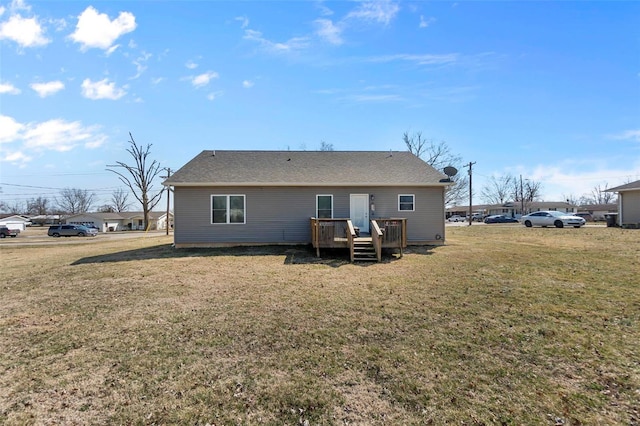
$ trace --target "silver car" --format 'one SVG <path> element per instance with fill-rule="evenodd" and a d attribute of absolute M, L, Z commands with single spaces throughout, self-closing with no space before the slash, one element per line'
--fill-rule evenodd
<path fill-rule="evenodd" d="M 555 211 L 538 211 L 521 217 L 521 221 L 526 227 L 539 226 L 545 227 L 550 226 L 554 226 L 558 228 L 562 228 L 566 226 L 572 226 L 578 229 L 586 223 L 584 218 L 566 213 Z"/>
<path fill-rule="evenodd" d="M 82 237 L 87 236 L 96 236 L 98 232 L 96 228 L 88 228 L 82 225 L 74 225 L 70 224 L 68 225 L 60 225 L 50 226 L 48 233 L 49 236 L 56 237 L 65 236 L 63 237 L 78 236 Z"/>

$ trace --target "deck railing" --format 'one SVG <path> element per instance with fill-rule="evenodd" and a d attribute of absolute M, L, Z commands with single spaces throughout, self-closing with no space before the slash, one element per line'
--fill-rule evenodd
<path fill-rule="evenodd" d="M 352 222 L 349 218 L 336 218 L 328 219 L 311 217 L 310 221 L 312 246 L 316 249 L 316 256 L 320 258 L 320 248 L 349 248 L 351 263 L 355 259 L 355 243 L 357 235 Z M 387 248 L 399 249 L 401 257 L 403 253 L 403 248 L 407 247 L 406 224 L 406 218 L 379 218 L 370 220 L 370 239 L 375 251 L 377 260 L 381 262 L 382 249 Z M 369 236 L 360 236 L 359 241 L 367 240 Z"/>
<path fill-rule="evenodd" d="M 383 242 L 384 234 L 378 224 L 376 220 L 371 220 L 371 234 L 372 244 L 374 248 L 378 262 L 382 261 L 381 260 Z"/>
<path fill-rule="evenodd" d="M 353 225 L 350 219 L 346 218 L 337 218 L 333 219 L 317 218 L 310 218 L 312 245 L 316 250 L 316 255 L 320 258 L 320 248 L 340 248 L 342 247 L 350 249 L 350 257 L 353 262 L 353 241 L 356 235 Z"/>
<path fill-rule="evenodd" d="M 396 248 L 400 250 L 400 254 L 402 257 L 403 250 L 407 245 L 406 218 L 378 218 L 370 222 L 375 223 L 382 233 L 381 246 L 383 248 Z"/>

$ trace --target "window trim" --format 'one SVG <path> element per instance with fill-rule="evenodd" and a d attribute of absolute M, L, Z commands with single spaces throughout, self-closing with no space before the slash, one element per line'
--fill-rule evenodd
<path fill-rule="evenodd" d="M 241 225 L 246 224 L 247 219 L 246 208 L 246 194 L 210 194 L 210 223 L 213 225 Z M 230 210 L 230 198 L 235 196 L 242 197 L 243 199 L 243 222 L 230 222 L 231 217 Z M 213 203 L 214 197 L 226 197 L 226 217 L 227 221 L 223 223 L 221 222 L 214 222 L 214 214 Z"/>
<path fill-rule="evenodd" d="M 401 212 L 414 212 L 415 210 L 415 194 L 399 194 L 398 197 L 398 211 Z M 403 197 L 404 196 L 408 196 L 412 197 L 412 203 L 411 201 L 412 208 L 410 209 L 401 209 L 401 197 Z"/>
<path fill-rule="evenodd" d="M 330 197 L 331 201 L 331 217 L 329 218 L 333 219 L 334 217 L 334 199 L 333 194 L 316 194 L 316 211 L 315 209 L 316 218 L 319 218 L 319 209 L 318 211 L 319 203 L 319 197 L 322 196 L 326 196 Z"/>

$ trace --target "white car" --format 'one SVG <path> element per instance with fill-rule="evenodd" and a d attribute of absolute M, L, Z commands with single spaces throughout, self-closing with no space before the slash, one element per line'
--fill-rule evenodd
<path fill-rule="evenodd" d="M 565 226 L 572 226 L 576 228 L 579 228 L 585 224 L 585 219 L 581 217 L 566 213 L 555 211 L 539 211 L 521 217 L 521 221 L 526 227 L 539 226 L 545 227 L 550 226 L 554 226 L 558 228 L 561 228 Z"/>
<path fill-rule="evenodd" d="M 447 219 L 447 221 L 452 222 L 462 222 L 466 220 L 467 219 L 458 215 L 453 215 Z"/>

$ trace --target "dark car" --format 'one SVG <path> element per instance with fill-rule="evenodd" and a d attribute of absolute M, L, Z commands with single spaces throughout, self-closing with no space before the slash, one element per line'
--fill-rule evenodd
<path fill-rule="evenodd" d="M 490 215 L 492 216 L 488 216 L 484 219 L 484 223 L 518 223 L 518 220 L 512 217 L 507 216 L 503 215 Z"/>
<path fill-rule="evenodd" d="M 82 225 L 55 225 L 49 227 L 48 231 L 48 235 L 53 237 L 57 237 L 64 236 L 64 237 L 77 236 L 81 237 L 88 236 L 97 236 L 98 231 L 95 229 L 88 228 Z"/>
<path fill-rule="evenodd" d="M 4 238 L 8 236 L 14 238 L 20 233 L 20 230 L 16 229 L 11 229 L 5 226 L 0 226 L 0 238 Z"/>

